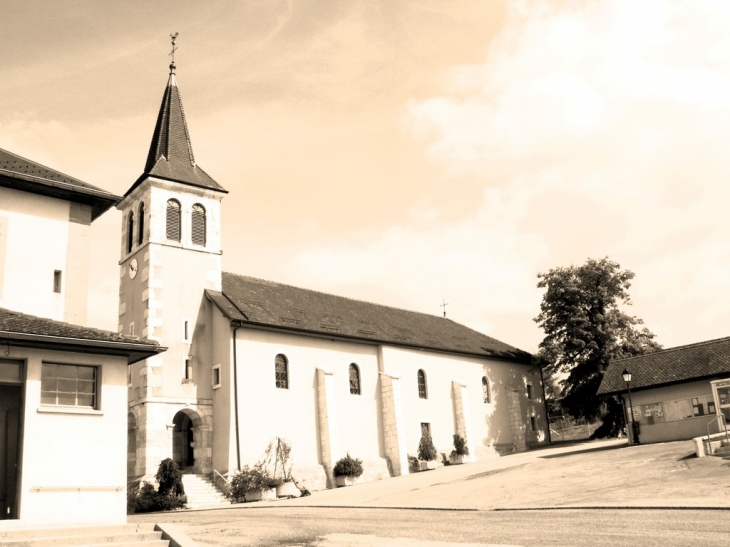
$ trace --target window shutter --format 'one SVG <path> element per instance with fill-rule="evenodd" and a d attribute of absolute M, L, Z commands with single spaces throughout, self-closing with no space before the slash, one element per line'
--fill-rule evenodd
<path fill-rule="evenodd" d="M 192 244 L 206 246 L 206 213 L 204 208 L 199 204 L 194 204 L 192 211 Z"/>
<path fill-rule="evenodd" d="M 181 241 L 181 229 L 180 224 L 181 218 L 180 203 L 175 200 L 170 200 L 167 202 L 166 219 L 166 235 L 167 239 L 175 241 Z"/>

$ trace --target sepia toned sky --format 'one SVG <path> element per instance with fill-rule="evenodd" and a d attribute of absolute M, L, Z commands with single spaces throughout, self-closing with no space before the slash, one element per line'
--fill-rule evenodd
<path fill-rule="evenodd" d="M 407 0 L 192 1 L 0 1 L 0 146 L 120 195 L 141 175 L 168 73 L 169 33 L 178 32 L 177 74 L 197 163 L 230 192 L 223 202 L 224 270 L 438 315 L 446 298 L 448 317 L 527 351 L 535 351 L 542 335 L 534 322 L 541 298 L 536 273 L 607 256 L 636 273 L 629 312 L 642 318 L 665 348 L 730 335 L 730 17 L 730 3 L 722 1 L 616 0 L 577 1 Z M 89 321 L 92 326 L 116 330 L 120 215 L 113 210 L 94 223 Z"/>

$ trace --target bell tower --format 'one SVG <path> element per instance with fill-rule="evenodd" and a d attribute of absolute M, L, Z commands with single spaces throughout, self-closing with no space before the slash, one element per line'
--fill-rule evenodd
<path fill-rule="evenodd" d="M 212 436 L 212 412 L 209 349 L 204 345 L 202 333 L 209 329 L 202 312 L 205 289 L 221 291 L 221 257 L 220 204 L 227 191 L 196 164 L 177 82 L 174 55 L 143 174 L 134 182 L 117 206 L 123 216 L 120 268 L 119 331 L 155 340 L 168 349 L 164 353 L 131 366 L 128 372 L 129 432 L 129 475 L 154 475 L 161 460 L 171 456 L 179 465 L 199 473 L 211 473 L 210 451 Z"/>

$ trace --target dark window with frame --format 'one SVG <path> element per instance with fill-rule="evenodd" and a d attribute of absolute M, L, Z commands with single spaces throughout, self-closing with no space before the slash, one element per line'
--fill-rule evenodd
<path fill-rule="evenodd" d="M 134 234 L 134 214 L 130 211 L 128 219 L 127 242 L 127 253 L 131 252 L 133 248 Z"/>
<path fill-rule="evenodd" d="M 531 400 L 533 397 L 533 386 L 530 384 L 526 384 L 527 399 Z"/>
<path fill-rule="evenodd" d="M 54 272 L 53 287 L 53 292 L 56 293 L 61 293 L 62 291 L 62 272 L 59 270 L 55 270 Z"/>
<path fill-rule="evenodd" d="M 139 207 L 138 214 L 137 242 L 139 246 L 143 243 L 144 237 L 145 209 L 144 202 L 142 202 Z"/>
<path fill-rule="evenodd" d="M 536 420 L 535 416 L 530 416 L 530 423 L 531 431 L 534 432 L 536 431 Z"/>
<path fill-rule="evenodd" d="M 419 425 L 421 425 L 421 435 L 424 436 L 431 436 L 431 424 L 426 422 L 423 422 Z"/>
<path fill-rule="evenodd" d="M 282 354 L 278 354 L 275 359 L 275 377 L 276 387 L 282 389 L 289 389 L 288 374 L 288 362 L 286 357 Z"/>
<path fill-rule="evenodd" d="M 702 416 L 704 415 L 704 411 L 703 404 L 699 402 L 699 398 L 692 398 L 691 401 L 693 409 L 693 416 Z"/>
<path fill-rule="evenodd" d="M 98 402 L 98 386 L 97 381 L 98 375 L 96 366 L 69 365 L 44 363 L 42 367 L 41 386 L 41 403 L 47 405 L 72 406 L 90 408 L 97 408 Z"/>
<path fill-rule="evenodd" d="M 485 403 L 489 403 L 491 402 L 489 381 L 488 381 L 487 377 L 483 377 L 482 379 L 483 401 Z"/>
<path fill-rule="evenodd" d="M 166 236 L 168 240 L 179 241 L 181 240 L 181 206 L 179 202 L 174 199 L 167 200 L 166 219 Z"/>
<path fill-rule="evenodd" d="M 419 398 L 423 399 L 427 399 L 428 394 L 427 389 L 426 376 L 424 370 L 418 370 L 417 376 L 418 382 L 418 390 Z"/>
<path fill-rule="evenodd" d="M 349 376 L 350 390 L 350 394 L 360 395 L 361 393 L 360 372 L 358 366 L 352 362 L 349 367 Z"/>
<path fill-rule="evenodd" d="M 191 234 L 193 244 L 205 246 L 206 244 L 206 212 L 204 207 L 199 204 L 194 204 L 192 210 L 192 216 L 191 220 L 192 230 Z"/>

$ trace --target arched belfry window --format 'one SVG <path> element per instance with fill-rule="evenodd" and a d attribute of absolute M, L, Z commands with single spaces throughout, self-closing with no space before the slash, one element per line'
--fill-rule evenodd
<path fill-rule="evenodd" d="M 145 215 L 144 217 L 145 209 L 144 202 L 142 202 L 139 207 L 138 214 L 137 241 L 138 245 L 142 245 L 144 238 L 144 233 Z"/>
<path fill-rule="evenodd" d="M 288 378 L 288 362 L 286 357 L 282 354 L 277 354 L 275 360 L 275 377 L 276 387 L 282 389 L 288 389 L 289 385 Z"/>
<path fill-rule="evenodd" d="M 489 403 L 491 402 L 490 393 L 490 388 L 488 379 L 485 377 L 482 378 L 483 401 L 485 403 Z"/>
<path fill-rule="evenodd" d="M 192 228 L 192 244 L 206 246 L 206 212 L 204 207 L 199 204 L 194 204 L 192 210 L 192 216 L 191 220 Z"/>
<path fill-rule="evenodd" d="M 166 219 L 166 236 L 168 240 L 179 241 L 181 240 L 181 203 L 174 199 L 167 200 Z"/>
<path fill-rule="evenodd" d="M 134 215 L 131 211 L 128 218 L 127 235 L 127 253 L 131 252 L 133 248 L 134 234 Z"/>
<path fill-rule="evenodd" d="M 349 376 L 350 390 L 350 394 L 360 395 L 361 391 L 360 372 L 358 366 L 352 362 L 349 367 Z"/>
<path fill-rule="evenodd" d="M 423 399 L 427 399 L 427 389 L 426 376 L 424 371 L 419 369 L 417 374 L 418 384 L 418 390 L 419 398 Z"/>

